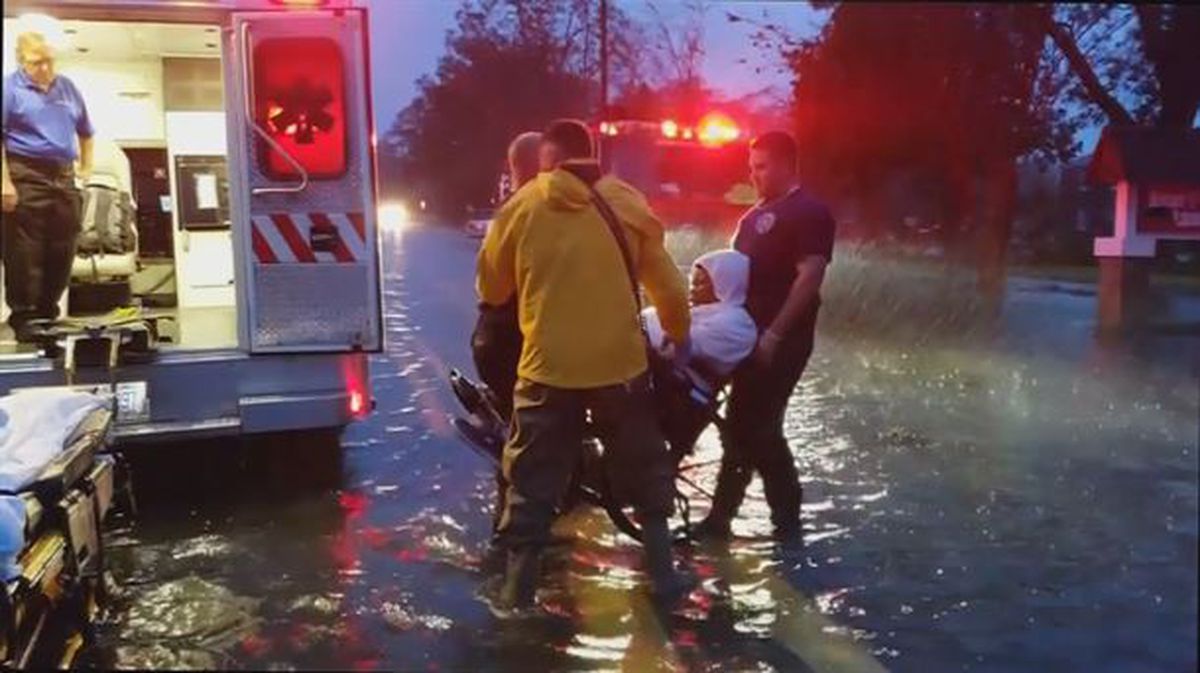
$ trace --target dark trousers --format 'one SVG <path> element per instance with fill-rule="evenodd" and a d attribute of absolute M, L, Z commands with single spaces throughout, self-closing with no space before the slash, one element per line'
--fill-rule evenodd
<path fill-rule="evenodd" d="M 545 545 L 557 508 L 562 501 L 582 454 L 590 411 L 591 425 L 604 446 L 604 468 L 619 502 L 633 506 L 643 518 L 669 517 L 674 503 L 674 476 L 670 456 L 655 415 L 646 374 L 624 384 L 583 390 L 559 389 L 522 379 L 515 388 L 513 421 L 503 458 L 503 471 L 510 485 L 499 527 L 499 541 L 511 550 Z"/>
<path fill-rule="evenodd" d="M 34 319 L 54 319 L 59 316 L 58 302 L 68 285 L 81 223 L 81 197 L 75 185 L 72 166 L 26 159 L 9 153 L 7 157 L 11 178 L 18 192 L 18 205 L 13 212 L 3 214 L 3 256 L 6 300 L 11 312 L 8 322 L 20 339 L 25 333 L 28 321 Z"/>
<path fill-rule="evenodd" d="M 484 304 L 479 305 L 479 316 L 471 338 L 472 353 L 475 366 L 480 378 L 495 394 L 498 412 L 506 418 L 511 416 L 513 404 L 513 391 L 517 381 L 517 370 L 523 343 L 523 339 L 519 329 L 515 299 L 501 306 L 495 307 Z"/>
<path fill-rule="evenodd" d="M 750 360 L 734 374 L 726 411 L 726 426 L 722 438 L 724 448 L 713 505 L 712 515 L 717 522 L 728 523 L 736 514 L 755 471 L 761 476 L 773 524 L 781 530 L 799 530 L 802 493 L 794 459 L 783 432 L 783 422 L 788 402 L 804 370 L 813 349 L 812 337 L 807 334 L 797 339 L 790 339 L 779 346 L 775 361 L 765 368 Z"/>
<path fill-rule="evenodd" d="M 478 375 L 494 394 L 496 409 L 503 418 L 510 419 L 512 414 L 514 390 L 517 380 L 517 370 L 523 343 L 517 319 L 516 300 L 512 299 L 504 305 L 496 307 L 480 303 L 479 316 L 471 338 L 472 355 Z M 508 484 L 501 470 L 497 470 L 495 475 L 497 499 L 493 517 L 493 532 L 497 531 L 505 508 Z"/>

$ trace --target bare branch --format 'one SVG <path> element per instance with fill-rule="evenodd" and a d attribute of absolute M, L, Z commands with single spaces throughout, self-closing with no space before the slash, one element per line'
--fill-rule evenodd
<path fill-rule="evenodd" d="M 1091 100 L 1101 108 L 1112 123 L 1123 125 L 1131 125 L 1135 122 L 1130 114 L 1104 87 L 1087 59 L 1080 51 L 1068 28 L 1050 18 L 1047 22 L 1047 31 L 1054 42 L 1067 58 L 1075 75 L 1079 78 Z"/>

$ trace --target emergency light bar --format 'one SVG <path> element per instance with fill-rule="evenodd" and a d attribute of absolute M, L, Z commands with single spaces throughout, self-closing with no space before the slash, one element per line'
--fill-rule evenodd
<path fill-rule="evenodd" d="M 684 142 L 697 141 L 706 147 L 717 147 L 738 141 L 743 135 L 742 131 L 732 118 L 720 112 L 713 112 L 706 115 L 694 126 L 685 126 L 673 119 L 665 119 L 658 123 L 646 121 L 602 121 L 598 127 L 598 135 L 611 137 L 626 134 L 655 134 L 668 141 L 680 141 Z"/>
<path fill-rule="evenodd" d="M 740 130 L 732 119 L 720 113 L 711 113 L 703 118 L 697 128 L 697 133 L 701 142 L 711 145 L 722 144 L 735 141 L 740 137 Z"/>

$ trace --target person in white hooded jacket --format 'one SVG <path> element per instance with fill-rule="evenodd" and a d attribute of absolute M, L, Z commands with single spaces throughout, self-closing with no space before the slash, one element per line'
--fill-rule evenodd
<path fill-rule="evenodd" d="M 693 263 L 690 280 L 689 297 L 691 320 L 689 369 L 709 383 L 722 383 L 744 359 L 754 351 L 758 335 L 755 323 L 745 307 L 749 282 L 750 266 L 749 257 L 731 248 L 706 253 Z M 655 308 L 651 307 L 642 312 L 647 334 L 652 347 L 667 358 L 672 356 L 672 346 L 666 339 Z M 712 381 L 713 376 L 721 381 Z"/>

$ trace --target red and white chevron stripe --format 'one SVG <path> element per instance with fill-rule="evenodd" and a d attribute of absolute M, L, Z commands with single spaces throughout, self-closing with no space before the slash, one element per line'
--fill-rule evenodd
<path fill-rule="evenodd" d="M 342 213 L 311 213 L 276 213 L 256 215 L 251 218 L 253 248 L 257 261 L 262 264 L 293 263 L 354 263 L 368 259 L 363 214 L 358 212 Z M 314 250 L 313 243 L 318 238 L 329 242 L 325 249 Z"/>

